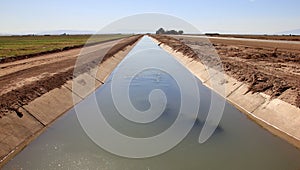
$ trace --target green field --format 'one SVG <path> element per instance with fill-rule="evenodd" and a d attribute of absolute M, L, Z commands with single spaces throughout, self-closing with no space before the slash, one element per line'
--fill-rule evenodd
<path fill-rule="evenodd" d="M 62 49 L 65 47 L 71 47 L 85 44 L 87 40 L 92 36 L 88 35 L 52 35 L 50 36 L 0 36 L 0 58 L 25 55 L 55 50 L 56 49 Z M 113 34 L 115 35 L 95 35 L 89 40 L 89 44 L 90 43 L 100 42 L 108 40 L 116 39 L 129 36 L 130 35 Z"/>

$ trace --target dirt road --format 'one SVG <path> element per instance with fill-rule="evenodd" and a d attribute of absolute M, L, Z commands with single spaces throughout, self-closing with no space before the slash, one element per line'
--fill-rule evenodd
<path fill-rule="evenodd" d="M 71 79 L 75 76 L 97 65 L 102 60 L 120 50 L 126 45 L 134 43 L 138 38 L 138 36 L 134 36 L 124 39 L 107 42 L 92 46 L 87 47 L 83 49 L 79 48 L 56 53 L 43 55 L 36 57 L 0 64 L 0 119 L 7 114 L 11 113 L 12 110 L 17 113 L 20 118 L 23 115 L 17 111 L 19 107 L 26 104 L 45 93 L 55 88 L 59 87 L 67 81 Z M 79 54 L 81 59 L 79 64 L 77 60 Z M 73 72 L 75 66 L 78 68 L 76 73 Z"/>

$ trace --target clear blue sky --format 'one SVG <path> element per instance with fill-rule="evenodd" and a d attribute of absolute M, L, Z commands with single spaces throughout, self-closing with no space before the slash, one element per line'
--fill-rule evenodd
<path fill-rule="evenodd" d="M 273 33 L 300 28 L 300 0 L 200 0 L 196 1 L 188 0 L 174 0 L 170 1 L 156 0 L 147 1 L 143 0 L 107 0 L 105 1 L 99 0 L 2 0 L 0 2 L 0 33 L 17 33 L 34 31 L 38 32 L 52 30 L 99 30 L 104 26 L 120 18 L 136 14 L 153 12 L 172 15 L 180 18 L 192 24 L 202 31 L 207 32 L 214 31 L 244 33 Z"/>

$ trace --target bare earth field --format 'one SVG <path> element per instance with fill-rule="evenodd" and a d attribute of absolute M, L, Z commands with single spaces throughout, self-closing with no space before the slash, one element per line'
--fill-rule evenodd
<path fill-rule="evenodd" d="M 119 41 L 117 40 L 110 41 L 87 47 L 85 49 L 81 54 L 80 53 L 81 48 L 73 49 L 51 54 L 47 54 L 25 59 L 21 59 L 16 61 L 3 63 L 0 64 L 0 119 L 10 113 L 15 113 L 20 117 L 24 116 L 17 110 L 22 106 L 26 104 L 51 90 L 61 86 L 67 81 L 95 66 L 100 62 L 113 55 L 120 50 L 121 50 L 126 46 L 132 44 L 138 40 L 140 36 L 132 36 Z M 75 64 L 79 54 L 85 59 L 84 61 L 77 65 L 76 74 L 74 71 Z"/>
<path fill-rule="evenodd" d="M 246 35 L 230 34 L 221 34 L 219 35 L 212 35 L 212 37 L 226 37 L 239 38 L 256 39 L 275 40 L 279 40 L 294 41 L 300 41 L 300 35 Z"/>
<path fill-rule="evenodd" d="M 273 47 L 274 48 L 266 47 L 262 47 L 265 45 L 261 42 L 247 46 L 247 44 L 240 41 L 239 44 L 229 45 L 219 40 L 209 39 L 214 45 L 222 61 L 225 72 L 240 81 L 246 82 L 251 85 L 249 91 L 256 92 L 263 92 L 272 96 L 283 100 L 300 108 L 300 45 L 281 44 Z"/>
<path fill-rule="evenodd" d="M 237 79 L 238 81 L 245 82 L 250 86 L 248 92 L 263 92 L 270 95 L 273 98 L 278 98 L 300 108 L 300 43 L 290 42 L 292 43 L 280 43 L 280 41 L 263 41 L 234 39 L 218 38 L 209 38 L 209 42 L 206 38 L 194 36 L 174 36 L 175 38 L 163 36 L 159 36 L 160 42 L 165 42 L 170 45 L 175 49 L 191 56 L 192 57 L 199 57 L 203 60 L 208 61 L 208 65 L 214 65 L 221 64 L 225 72 L 229 75 Z M 214 47 L 221 60 L 221 63 L 208 55 L 203 53 L 203 49 L 212 48 Z M 185 43 L 189 47 L 184 47 Z"/>

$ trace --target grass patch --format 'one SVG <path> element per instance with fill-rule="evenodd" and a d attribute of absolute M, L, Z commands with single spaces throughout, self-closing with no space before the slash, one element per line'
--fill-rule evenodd
<path fill-rule="evenodd" d="M 84 45 L 91 35 L 52 35 L 54 36 L 0 36 L 0 58 L 12 57 L 26 55 L 33 54 L 50 51 L 57 49 L 62 49 L 66 47 L 71 47 L 80 45 Z M 94 43 L 126 37 L 130 35 L 114 34 L 112 35 L 95 35 L 90 39 L 89 43 Z"/>

